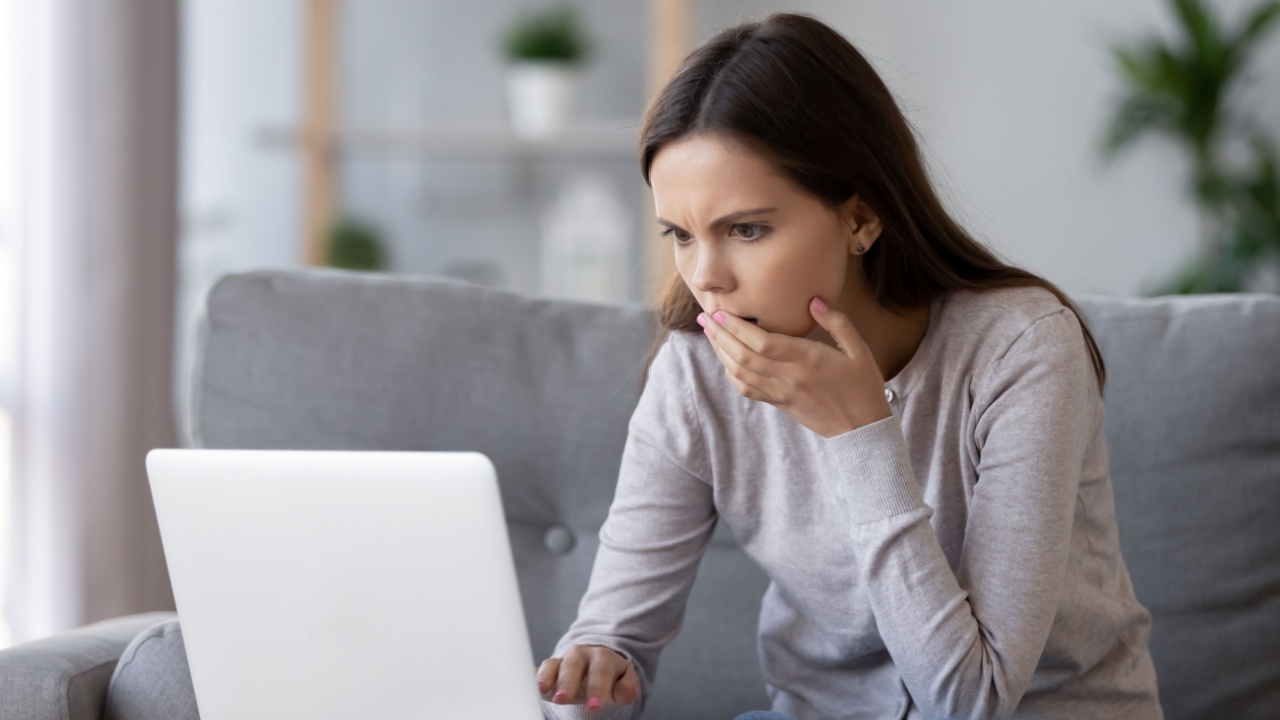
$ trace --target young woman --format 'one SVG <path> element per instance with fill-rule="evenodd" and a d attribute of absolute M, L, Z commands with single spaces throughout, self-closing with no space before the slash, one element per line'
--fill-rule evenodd
<path fill-rule="evenodd" d="M 773 581 L 763 599 L 758 648 L 774 712 L 754 716 L 801 718 L 1161 718 L 1149 647 L 1150 616 L 1135 598 L 1119 546 L 1103 429 L 1104 359 L 1076 307 L 1056 286 L 1001 262 L 949 217 L 931 186 L 911 129 L 872 66 L 838 33 L 806 15 L 779 14 L 724 30 L 690 55 L 648 110 L 641 135 L 641 165 L 678 270 L 661 305 L 662 334 L 630 426 L 616 493 L 578 618 L 537 673 L 548 717 L 636 717 L 644 705 L 659 652 L 676 632 L 697 566 L 718 518 Z"/>

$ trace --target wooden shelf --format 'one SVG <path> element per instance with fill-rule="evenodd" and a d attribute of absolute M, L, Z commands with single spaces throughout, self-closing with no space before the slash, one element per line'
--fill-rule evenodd
<path fill-rule="evenodd" d="M 563 133 L 541 140 L 527 140 L 513 134 L 506 127 L 423 125 L 385 126 L 352 126 L 335 128 L 331 136 L 332 150 L 338 153 L 354 152 L 384 154 L 415 154 L 439 158 L 481 159 L 485 158 L 528 157 L 631 159 L 637 155 L 638 129 L 632 119 L 613 124 L 597 123 L 566 129 Z M 303 143 L 300 130 L 289 128 L 264 128 L 255 139 L 263 145 L 293 148 Z"/>

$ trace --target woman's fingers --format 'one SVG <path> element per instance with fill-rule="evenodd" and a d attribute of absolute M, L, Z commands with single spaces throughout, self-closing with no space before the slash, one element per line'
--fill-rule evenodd
<path fill-rule="evenodd" d="M 611 649 L 603 647 L 596 647 L 591 650 L 592 660 L 588 674 L 586 696 L 586 706 L 589 711 L 599 709 L 614 698 L 614 684 L 622 675 L 624 671 L 620 664 L 629 664 Z"/>
<path fill-rule="evenodd" d="M 544 700 L 551 700 L 554 691 L 556 687 L 561 662 L 559 658 L 552 657 L 544 660 L 539 667 L 536 675 L 539 691 Z"/>
<path fill-rule="evenodd" d="M 604 646 L 574 645 L 560 658 L 549 658 L 540 665 L 537 674 L 537 683 L 543 699 L 558 704 L 585 704 L 588 711 L 596 711 L 608 704 L 626 705 L 638 699 L 641 690 L 638 676 L 632 664 L 619 653 Z"/>
<path fill-rule="evenodd" d="M 737 364 L 731 356 L 713 340 L 712 347 L 724 366 L 727 378 L 737 391 L 742 395 L 750 399 L 768 402 L 774 402 L 773 398 L 762 387 L 768 379 Z"/>
<path fill-rule="evenodd" d="M 639 699 L 640 687 L 638 676 L 632 664 L 624 660 L 625 670 L 614 686 L 613 693 L 614 704 L 621 705 L 629 704 Z"/>
<path fill-rule="evenodd" d="M 558 680 L 551 701 L 558 704 L 566 704 L 583 702 L 580 696 L 585 688 L 582 682 L 588 665 L 588 658 L 584 646 L 573 646 L 564 655 L 560 663 Z"/>

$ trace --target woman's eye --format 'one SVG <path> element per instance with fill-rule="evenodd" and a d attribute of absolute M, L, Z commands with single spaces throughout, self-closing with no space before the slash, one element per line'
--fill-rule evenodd
<path fill-rule="evenodd" d="M 661 233 L 661 236 L 674 236 L 676 244 L 681 245 L 685 244 L 688 239 L 688 235 L 683 231 L 676 228 L 669 227 Z"/>
<path fill-rule="evenodd" d="M 765 226 L 758 224 L 744 223 L 732 225 L 732 229 L 736 231 L 739 236 L 747 240 L 757 240 L 765 234 Z"/>

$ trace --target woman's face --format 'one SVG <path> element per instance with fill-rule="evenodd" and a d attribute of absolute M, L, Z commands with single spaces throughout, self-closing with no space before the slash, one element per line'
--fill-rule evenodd
<path fill-rule="evenodd" d="M 833 209 L 780 174 L 762 157 L 736 142 L 708 134 L 685 137 L 660 149 L 650 166 L 650 179 L 658 221 L 673 246 L 676 269 L 705 312 L 720 310 L 758 322 L 764 330 L 805 338 L 817 325 L 809 312 L 809 302 L 815 295 L 832 304 L 842 297 L 850 267 L 850 230 L 843 209 Z"/>

